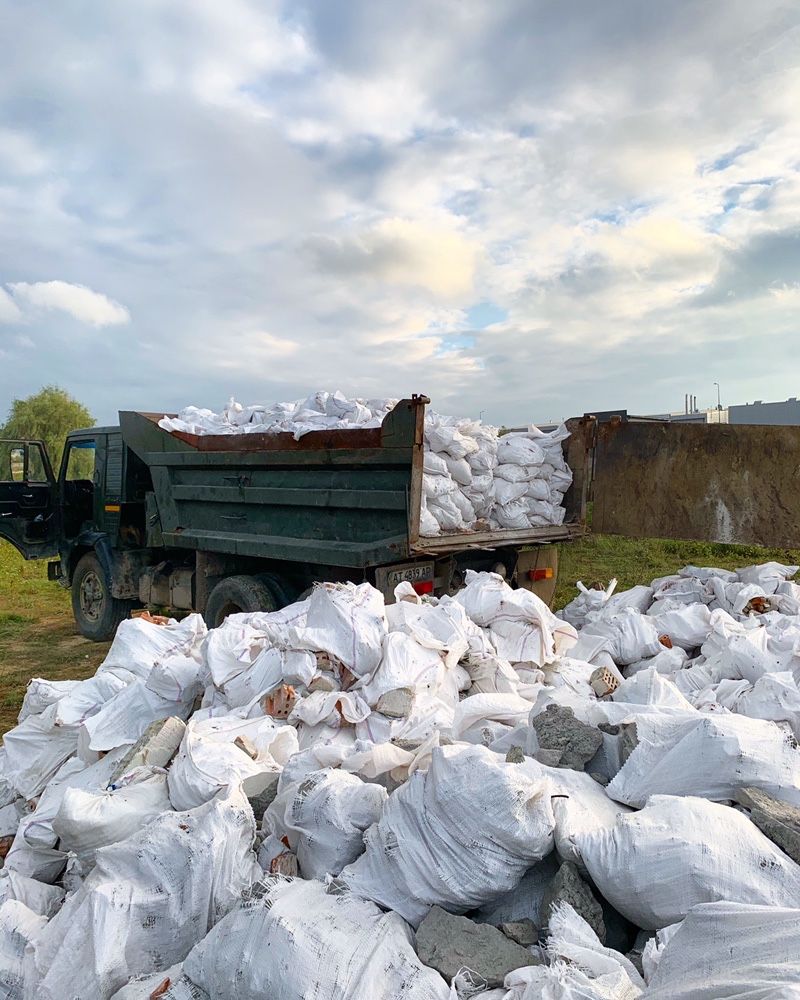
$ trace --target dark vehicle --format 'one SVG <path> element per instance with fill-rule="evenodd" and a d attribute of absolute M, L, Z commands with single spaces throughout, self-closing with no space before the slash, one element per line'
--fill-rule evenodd
<path fill-rule="evenodd" d="M 521 586 L 543 588 L 544 598 L 553 596 L 557 553 L 552 543 L 568 539 L 581 529 L 577 520 L 563 526 L 513 531 L 474 532 L 423 538 L 419 534 L 425 396 L 400 401 L 377 429 L 314 431 L 297 440 L 289 433 L 198 437 L 159 429 L 160 414 L 120 412 L 120 427 L 98 427 L 69 434 L 57 479 L 41 441 L 0 441 L 0 533 L 28 559 L 49 558 L 48 576 L 71 588 L 73 609 L 81 633 L 95 640 L 107 639 L 134 606 L 154 605 L 202 612 L 212 627 L 230 613 L 283 607 L 321 580 L 369 581 L 390 597 L 399 581 L 408 579 L 419 593 L 444 593 L 459 587 L 466 569 L 495 569 Z"/>
<path fill-rule="evenodd" d="M 566 496 L 567 518 L 559 527 L 464 532 L 427 538 L 419 535 L 425 396 L 401 400 L 378 428 L 316 431 L 295 440 L 290 433 L 206 436 L 167 432 L 157 426 L 161 414 L 120 412 L 120 427 L 97 427 L 69 434 L 57 479 L 41 441 L 0 441 L 0 537 L 9 541 L 28 559 L 49 558 L 48 576 L 71 588 L 74 614 L 81 633 L 94 640 L 108 639 L 133 607 L 147 605 L 202 612 L 211 627 L 233 612 L 278 609 L 303 595 L 317 580 L 369 581 L 390 598 L 397 583 L 407 579 L 418 593 L 447 593 L 461 586 L 466 569 L 490 570 L 550 601 L 557 581 L 557 546 L 585 531 L 587 504 L 593 500 L 593 527 L 608 533 L 792 546 L 800 545 L 800 428 L 673 424 L 621 416 L 601 421 L 589 415 L 568 422 L 573 436 L 564 444 L 575 481 Z"/>

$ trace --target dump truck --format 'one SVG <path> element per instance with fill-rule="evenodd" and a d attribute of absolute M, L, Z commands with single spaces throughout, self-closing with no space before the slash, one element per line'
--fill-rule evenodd
<path fill-rule="evenodd" d="M 549 603 L 555 593 L 559 544 L 570 541 L 587 531 L 589 511 L 594 529 L 609 533 L 792 546 L 800 544 L 800 428 L 680 425 L 614 415 L 604 420 L 590 414 L 568 421 L 571 436 L 563 446 L 575 479 L 565 498 L 564 525 L 520 530 L 478 530 L 422 537 L 419 530 L 423 466 L 425 395 L 400 400 L 377 428 L 313 431 L 297 439 L 290 433 L 197 436 L 158 427 L 163 414 L 122 411 L 117 425 L 70 432 L 57 476 L 41 440 L 0 440 L 0 535 L 29 559 L 48 559 L 48 577 L 71 589 L 74 616 L 81 634 L 93 640 L 106 640 L 134 607 L 151 606 L 202 613 L 212 628 L 231 613 L 278 609 L 308 593 L 316 581 L 369 581 L 390 600 L 398 583 L 408 580 L 419 594 L 442 594 L 458 590 L 468 569 L 497 571 L 514 586 L 531 589 Z"/>

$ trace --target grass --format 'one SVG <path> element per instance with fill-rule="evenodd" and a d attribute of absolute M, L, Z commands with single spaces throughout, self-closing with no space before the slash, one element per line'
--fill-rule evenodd
<path fill-rule="evenodd" d="M 58 585 L 47 580 L 46 561 L 26 561 L 6 542 L 0 540 L 0 734 L 16 724 L 17 716 L 29 678 L 37 676 L 53 679 L 78 679 L 93 675 L 110 645 L 93 643 L 78 634 L 72 615 L 69 592 Z"/>
<path fill-rule="evenodd" d="M 558 586 L 553 607 L 561 608 L 576 595 L 575 582 L 580 579 L 587 587 L 597 582 L 606 585 L 613 576 L 618 579 L 618 592 L 640 583 L 649 584 L 654 578 L 672 573 L 687 564 L 732 569 L 773 560 L 794 565 L 800 564 L 800 550 L 768 549 L 755 546 L 659 539 L 638 539 L 591 534 L 578 541 L 561 547 Z"/>
<path fill-rule="evenodd" d="M 25 562 L 10 545 L 0 540 L 0 734 L 14 726 L 28 680 L 35 676 L 57 679 L 78 679 L 93 675 L 106 653 L 109 643 L 93 643 L 78 634 L 72 616 L 69 592 L 46 579 L 46 562 Z M 591 535 L 560 549 L 560 576 L 554 607 L 560 608 L 576 595 L 575 582 L 580 579 L 587 585 L 597 582 L 605 584 L 616 575 L 620 590 L 672 572 L 686 564 L 711 565 L 730 569 L 771 559 L 796 564 L 800 563 L 800 552 L 790 550 L 654 539 L 629 539 L 610 536 Z"/>

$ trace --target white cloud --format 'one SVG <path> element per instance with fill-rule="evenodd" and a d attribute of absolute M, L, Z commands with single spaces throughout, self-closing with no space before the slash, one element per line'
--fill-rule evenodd
<path fill-rule="evenodd" d="M 8 287 L 17 301 L 36 309 L 63 311 L 80 321 L 96 327 L 125 324 L 130 323 L 130 314 L 125 307 L 103 294 L 92 290 L 82 285 L 72 284 L 58 280 L 30 283 L 23 282 L 9 283 Z"/>
<path fill-rule="evenodd" d="M 17 305 L 4 289 L 0 286 L 0 323 L 12 323 L 21 320 L 21 313 Z"/>
<path fill-rule="evenodd" d="M 0 395 L 70 378 L 95 413 L 109 416 L 120 406 L 160 408 L 239 397 L 291 397 L 323 385 L 367 395 L 428 391 L 438 405 L 514 422 L 612 405 L 664 411 L 707 382 L 724 381 L 730 395 L 795 396 L 800 363 L 792 314 L 800 195 L 797 45 L 800 11 L 780 0 L 762 0 L 757 26 L 746 0 L 689 0 L 643 5 L 637 0 L 576 0 L 570 10 L 549 0 L 410 0 L 403 4 L 309 0 L 148 0 L 136 6 L 105 4 L 81 20 L 53 5 L 34 20 L 12 4 L 0 94 L 6 144 L 0 143 L 0 274 L 33 280 L 43 274 L 78 275 L 94 289 L 110 289 L 131 311 L 96 292 L 63 282 L 19 283 L 0 297 L 0 320 L 21 322 L 40 348 L 37 356 L 3 340 L 13 364 L 0 366 Z M 90 370 L 83 341 L 70 335 L 74 316 L 91 325 L 126 321 L 127 352 L 98 337 Z M 470 331 L 471 309 L 483 301 L 504 318 Z M 153 356 L 167 343 L 177 364 L 153 366 Z"/>

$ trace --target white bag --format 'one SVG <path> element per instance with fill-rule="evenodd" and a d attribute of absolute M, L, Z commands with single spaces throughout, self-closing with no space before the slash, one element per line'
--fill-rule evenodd
<path fill-rule="evenodd" d="M 497 459 L 499 464 L 536 465 L 541 465 L 545 460 L 545 454 L 541 447 L 531 438 L 526 435 L 512 433 L 502 436 L 499 441 L 497 451 Z"/>
<path fill-rule="evenodd" d="M 16 900 L 22 903 L 36 914 L 49 918 L 57 912 L 64 900 L 64 890 L 60 887 L 48 885 L 39 881 L 7 868 L 2 868 L 0 872 L 0 905 L 10 900 Z"/>
<path fill-rule="evenodd" d="M 22 1000 L 25 987 L 24 959 L 26 947 L 37 938 L 47 923 L 47 918 L 35 913 L 20 901 L 14 899 L 0 903 L 0 996 L 5 1000 Z"/>
<path fill-rule="evenodd" d="M 232 715 L 206 719 L 190 719 L 179 750 L 168 772 L 168 786 L 170 799 L 175 809 L 190 809 L 210 801 L 224 788 L 245 783 L 246 794 L 255 795 L 262 791 L 290 756 L 298 750 L 297 733 L 292 726 L 278 723 L 266 716 L 246 721 Z M 240 736 L 253 741 L 258 753 L 255 760 L 233 742 Z"/>
<path fill-rule="evenodd" d="M 762 588 L 766 594 L 774 594 L 779 586 L 797 573 L 800 567 L 793 565 L 786 565 L 772 561 L 764 564 L 745 567 L 737 570 L 737 574 L 740 581 L 745 584 L 755 584 Z"/>
<path fill-rule="evenodd" d="M 653 795 L 643 810 L 618 817 L 615 827 L 582 832 L 578 841 L 584 863 L 600 892 L 615 908 L 638 927 L 655 930 L 683 919 L 696 904 L 721 900 L 789 907 L 800 897 L 800 867 L 771 842 L 745 815 L 733 808 L 697 798 Z"/>
<path fill-rule="evenodd" d="M 554 660 L 556 656 L 566 653 L 576 642 L 577 634 L 573 627 L 557 618 L 544 603 L 530 591 L 523 589 L 512 590 L 498 574 L 467 570 L 465 588 L 456 595 L 456 600 L 463 605 L 469 617 L 477 624 L 489 628 L 489 633 L 498 655 L 512 662 L 531 662 L 539 666 Z"/>
<path fill-rule="evenodd" d="M 800 806 L 800 751 L 788 742 L 784 733 L 773 723 L 732 714 L 701 714 L 689 711 L 669 716 L 652 714 L 635 717 L 638 743 L 623 767 L 607 788 L 608 796 L 636 807 L 643 806 L 652 795 L 689 795 L 724 801 L 732 799 L 738 788 L 752 786 L 760 788 L 785 801 Z"/>
<path fill-rule="evenodd" d="M 134 976 L 151 973 L 183 960 L 195 943 L 236 904 L 243 890 L 261 874 L 251 849 L 256 831 L 252 811 L 241 789 L 235 789 L 187 812 L 166 812 L 126 840 L 97 851 L 96 865 L 76 894 L 71 896 L 37 939 L 34 968 L 38 980 L 37 1000 L 63 1000 L 66 983 L 73 996 L 107 998 Z"/>
<path fill-rule="evenodd" d="M 295 630 L 297 638 L 294 648 L 325 652 L 337 657 L 356 677 L 371 674 L 380 662 L 383 638 L 386 632 L 385 604 L 382 594 L 369 584 L 340 583 L 336 584 L 320 584 L 315 587 L 310 598 L 305 628 Z"/>
<path fill-rule="evenodd" d="M 722 997 L 746 998 L 750 1000 L 787 1000 L 800 997 L 800 909 L 758 905 L 742 902 L 709 902 L 694 907 L 666 943 L 646 993 L 647 1000 L 718 1000 Z"/>
<path fill-rule="evenodd" d="M 663 648 L 659 641 L 659 632 L 650 618 L 633 609 L 627 609 L 616 614 L 589 621 L 583 628 L 583 632 L 589 635 L 603 636 L 608 639 L 608 648 L 617 664 L 628 664 L 656 654 Z"/>
<path fill-rule="evenodd" d="M 119 842 L 132 834 L 172 807 L 167 790 L 167 774 L 162 768 L 140 767 L 126 775 L 124 784 L 111 790 L 104 789 L 88 790 L 78 787 L 67 788 L 52 824 L 53 830 L 60 840 L 60 849 L 74 853 L 88 869 L 94 864 L 95 853 L 98 848 Z"/>
<path fill-rule="evenodd" d="M 257 884 L 240 906 L 221 921 L 190 953 L 183 965 L 184 975 L 216 1000 L 264 1000 L 268 997 L 285 1000 L 450 1000 L 450 989 L 439 974 L 421 964 L 414 951 L 412 932 L 397 913 L 382 913 L 375 905 L 347 894 L 329 894 L 320 882 L 268 878 Z"/>
<path fill-rule="evenodd" d="M 324 879 L 326 875 L 338 875 L 345 866 L 356 860 L 364 850 L 364 830 L 379 820 L 387 795 L 386 790 L 377 784 L 370 784 L 344 771 L 326 768 L 309 773 L 301 782 L 285 782 L 283 774 L 279 782 L 277 796 L 264 813 L 264 827 L 280 840 L 286 838 L 290 850 L 296 854 L 303 878 Z"/>
<path fill-rule="evenodd" d="M 176 654 L 193 655 L 199 657 L 201 644 L 208 630 L 201 615 L 192 613 L 179 622 L 171 619 L 167 625 L 156 624 L 144 618 L 127 619 L 120 623 L 111 646 L 98 671 L 100 673 L 127 671 L 142 679 L 146 680 L 154 664 Z"/>
<path fill-rule="evenodd" d="M 53 680 L 42 678 L 32 678 L 28 683 L 18 718 L 20 723 L 30 716 L 41 714 L 45 709 L 59 700 L 75 688 L 79 681 L 67 680 Z"/>
<path fill-rule="evenodd" d="M 519 882 L 526 869 L 547 855 L 552 848 L 554 823 L 548 782 L 530 780 L 517 765 L 507 764 L 499 756 L 480 746 L 435 748 L 428 773 L 415 772 L 404 785 L 390 795 L 380 820 L 366 832 L 366 853 L 342 871 L 341 878 L 355 893 L 394 910 L 417 926 L 434 903 L 459 914 L 505 894 Z M 475 806 L 474 795 L 481 795 L 480 809 Z"/>

